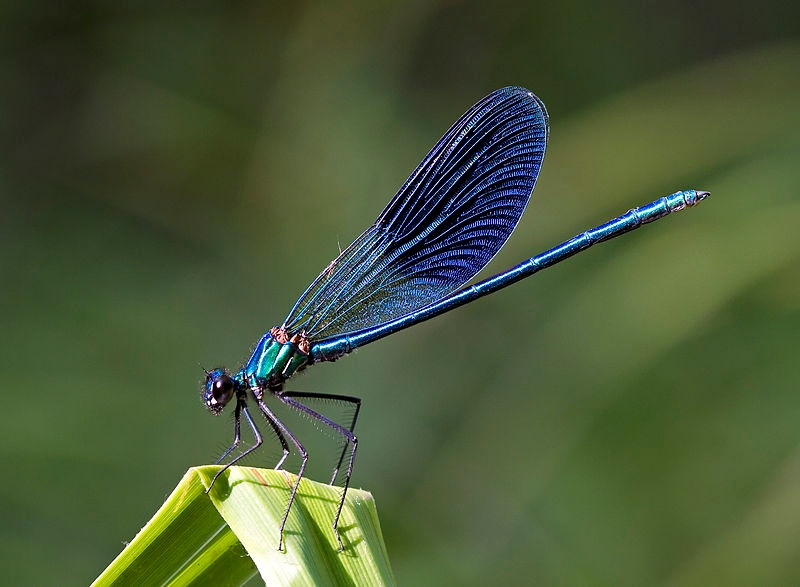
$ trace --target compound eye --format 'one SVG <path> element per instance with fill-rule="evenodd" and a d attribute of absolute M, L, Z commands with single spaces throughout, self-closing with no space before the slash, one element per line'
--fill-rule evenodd
<path fill-rule="evenodd" d="M 235 382 L 231 376 L 224 370 L 220 369 L 216 369 L 208 373 L 206 383 L 205 398 L 205 402 L 208 408 L 214 413 L 219 413 L 233 397 L 235 390 Z"/>
<path fill-rule="evenodd" d="M 234 387 L 232 379 L 226 376 L 226 377 L 219 378 L 214 381 L 213 390 L 213 395 L 218 402 L 223 402 L 229 400 Z"/>

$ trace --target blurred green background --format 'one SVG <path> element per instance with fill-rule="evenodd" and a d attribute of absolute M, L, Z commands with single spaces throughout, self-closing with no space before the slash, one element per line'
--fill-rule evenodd
<path fill-rule="evenodd" d="M 176 3 L 129 9 L 103 2 L 6 3 L 1 7 L 0 238 L 4 417 L 0 430 L 0 567 L 8 585 L 87 585 L 152 515 L 189 466 L 213 462 L 233 435 L 230 415 L 211 419 L 197 397 L 202 367 L 239 365 L 263 331 L 281 322 L 298 295 L 339 250 L 368 225 L 446 128 L 483 94 L 507 84 L 525 85 L 545 100 L 551 117 L 551 141 L 532 205 L 508 244 L 483 275 L 499 271 L 608 218 L 682 188 L 708 189 L 713 196 L 699 207 L 594 249 L 523 283 L 296 377 L 289 388 L 363 397 L 354 485 L 374 492 L 395 574 L 402 585 L 755 585 L 800 583 L 800 163 L 800 6 L 784 2 L 500 2 Z M 329 461 L 312 453 L 311 478 L 327 481 Z M 298 427 L 310 447 L 324 446 L 315 431 Z M 249 464 L 271 466 L 274 452 L 266 451 Z"/>

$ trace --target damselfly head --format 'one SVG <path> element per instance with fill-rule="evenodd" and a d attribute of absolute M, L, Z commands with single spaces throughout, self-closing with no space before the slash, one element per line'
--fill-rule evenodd
<path fill-rule="evenodd" d="M 203 391 L 203 395 L 206 406 L 214 415 L 219 414 L 235 394 L 236 388 L 235 380 L 231 377 L 227 369 L 221 368 L 217 368 L 207 372 L 206 382 Z"/>

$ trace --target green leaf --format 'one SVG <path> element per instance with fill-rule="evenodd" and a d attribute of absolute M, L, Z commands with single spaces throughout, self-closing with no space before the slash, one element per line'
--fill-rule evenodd
<path fill-rule="evenodd" d="M 331 527 L 342 489 L 305 479 L 301 482 L 284 531 L 284 550 L 278 552 L 279 528 L 296 475 L 283 471 L 238 467 L 230 467 L 216 482 L 208 495 L 206 490 L 219 466 L 205 466 L 190 469 L 156 514 L 123 551 L 97 579 L 93 585 L 243 584 L 257 574 L 269 585 L 395 585 L 373 498 L 367 491 L 349 489 L 340 520 L 339 529 L 345 548 L 341 553 Z"/>

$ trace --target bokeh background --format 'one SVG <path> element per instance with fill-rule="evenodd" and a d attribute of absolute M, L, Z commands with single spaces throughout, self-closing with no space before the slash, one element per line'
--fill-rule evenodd
<path fill-rule="evenodd" d="M 210 419 L 197 396 L 202 367 L 240 364 L 263 331 L 281 322 L 298 295 L 338 251 L 370 223 L 451 122 L 483 95 L 506 84 L 525 85 L 545 100 L 551 117 L 551 142 L 531 207 L 489 272 L 498 271 L 630 208 L 688 186 L 713 192 L 702 205 L 592 250 L 496 295 L 370 346 L 334 364 L 318 365 L 290 382 L 291 388 L 362 396 L 355 485 L 374 492 L 395 574 L 402 585 L 755 585 L 800 583 L 800 30 L 800 5 L 784 2 L 498 2 L 169 3 L 129 8 L 106 2 L 4 3 L 0 9 L 0 240 L 3 412 L 0 428 L 0 568 L 8 585 L 78 585 L 90 582 L 149 519 L 189 466 L 212 462 L 231 439 L 230 415 Z M 311 478 L 326 481 L 329 462 L 312 461 Z M 313 430 L 301 433 L 310 446 L 322 446 Z M 250 464 L 270 466 L 269 450 Z"/>

